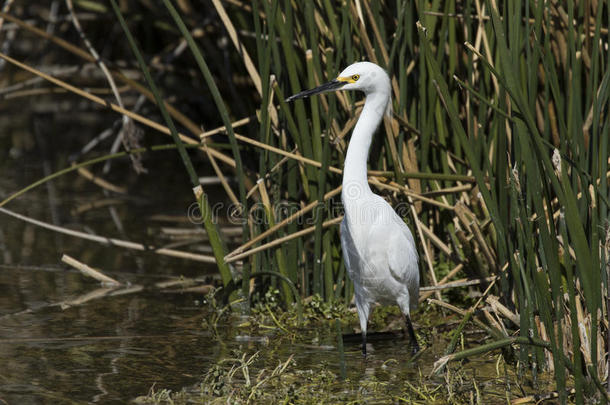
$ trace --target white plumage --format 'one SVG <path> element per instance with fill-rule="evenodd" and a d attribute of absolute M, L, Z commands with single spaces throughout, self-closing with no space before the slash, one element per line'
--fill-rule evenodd
<path fill-rule="evenodd" d="M 362 90 L 366 96 L 364 108 L 352 134 L 345 160 L 342 195 L 345 216 L 341 224 L 341 239 L 343 255 L 348 273 L 354 284 L 356 302 L 362 333 L 362 352 L 366 355 L 366 341 L 367 323 L 371 307 L 376 302 L 383 304 L 398 304 L 404 316 L 414 352 L 419 349 L 410 319 L 410 311 L 417 307 L 419 292 L 419 276 L 418 257 L 414 239 L 408 227 L 385 200 L 371 191 L 367 177 L 367 160 L 372 138 L 384 114 L 390 110 L 391 89 L 390 80 L 386 72 L 375 64 L 368 62 L 358 62 L 349 66 L 333 81 L 290 97 L 287 101 L 333 90 Z"/>

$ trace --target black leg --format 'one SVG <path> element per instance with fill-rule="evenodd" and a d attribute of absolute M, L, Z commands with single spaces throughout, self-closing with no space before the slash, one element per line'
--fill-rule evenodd
<path fill-rule="evenodd" d="M 363 356 L 366 356 L 367 352 L 366 351 L 366 333 L 364 330 L 362 333 L 362 352 Z"/>
<path fill-rule="evenodd" d="M 411 321 L 410 317 L 411 316 L 407 315 L 405 316 L 406 320 L 406 324 L 408 333 L 410 338 L 412 349 L 412 353 L 415 354 L 420 350 L 415 334 Z"/>

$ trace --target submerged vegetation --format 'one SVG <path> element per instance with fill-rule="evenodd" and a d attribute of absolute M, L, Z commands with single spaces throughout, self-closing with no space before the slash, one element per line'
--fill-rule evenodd
<path fill-rule="evenodd" d="M 204 224 L 212 255 L 155 248 L 157 252 L 216 264 L 225 296 L 242 312 L 269 313 L 282 328 L 295 329 L 312 302 L 323 303 L 331 319 L 346 316 L 340 306 L 350 302 L 354 291 L 341 258 L 337 223 L 341 220 L 339 177 L 349 136 L 362 106 L 359 94 L 342 94 L 285 104 L 285 97 L 333 78 L 342 68 L 357 60 L 369 60 L 383 66 L 392 77 L 393 112 L 378 132 L 370 158 L 370 186 L 387 198 L 410 226 L 417 240 L 424 288 L 419 299 L 462 316 L 456 332 L 436 358 L 433 372 L 451 379 L 451 362 L 499 349 L 519 374 L 551 372 L 559 402 L 584 403 L 586 399 L 608 402 L 608 276 L 610 272 L 609 174 L 610 6 L 602 1 L 370 1 L 211 0 L 199 4 L 186 0 L 154 3 L 142 0 L 99 2 L 67 0 L 50 7 L 8 1 L 0 15 L 3 26 L 2 68 L 3 102 L 35 94 L 44 100 L 86 101 L 123 115 L 110 130 L 128 152 L 105 156 L 85 139 L 76 164 L 34 183 L 32 187 L 75 170 L 116 194 L 128 191 L 103 180 L 104 172 L 87 166 L 129 155 L 135 172 L 146 171 L 146 154 L 157 148 L 177 148 L 187 174 L 172 177 L 194 191 L 200 217 L 190 219 Z M 205 378 L 202 396 L 232 393 L 244 401 L 257 394 L 256 387 L 273 387 L 279 398 L 297 393 L 291 381 L 301 378 L 289 355 L 247 380 L 248 366 L 258 361 L 254 351 L 243 351 L 216 365 Z M 224 190 L 223 204 L 213 206 L 193 162 L 204 160 Z M 461 332 L 474 325 L 485 332 L 485 339 L 467 351 L 458 350 Z M 271 288 L 279 290 L 278 308 L 257 308 L 249 297 L 263 294 Z M 436 394 L 436 388 L 423 386 L 412 392 L 404 380 L 391 400 Z M 60 62 L 103 73 L 76 75 L 42 67 Z M 479 291 L 468 298 L 464 292 L 441 293 L 443 289 L 466 286 Z M 316 374 L 316 384 L 334 384 L 329 370 Z M 2 214 L 12 213 L 4 207 L 31 187 L 0 200 Z M 172 136 L 174 145 L 160 146 L 156 132 Z M 151 251 L 147 246 L 113 240 L 113 245 Z M 237 239 L 228 235 L 227 222 L 240 226 Z M 281 317 L 280 306 L 295 316 L 294 324 Z M 150 397 L 160 401 L 168 392 L 156 391 Z"/>
<path fill-rule="evenodd" d="M 419 332 L 430 345 L 412 358 L 406 338 L 393 333 L 374 333 L 370 336 L 380 353 L 373 351 L 364 362 L 359 345 L 359 334 L 345 333 L 358 324 L 357 315 L 344 304 L 328 303 L 315 296 L 304 304 L 304 323 L 300 328 L 295 325 L 297 315 L 295 310 L 283 311 L 278 305 L 279 290 L 274 290 L 257 300 L 250 317 L 241 317 L 227 311 L 215 298 L 215 292 L 209 293 L 206 300 L 209 310 L 221 316 L 222 320 L 212 315 L 208 319 L 234 327 L 217 329 L 207 321 L 203 327 L 211 329 L 216 340 L 223 346 L 229 341 L 241 342 L 238 346 L 226 346 L 215 364 L 211 365 L 197 384 L 174 391 L 153 385 L 148 394 L 135 399 L 134 403 L 151 404 L 279 403 L 294 404 L 327 403 L 368 403 L 458 404 L 519 403 L 535 402 L 545 397 L 554 398 L 549 378 L 542 376 L 534 380 L 528 375 L 519 375 L 517 363 L 505 360 L 501 353 L 477 356 L 469 362 L 454 363 L 443 373 L 434 373 L 433 359 L 439 357 L 438 349 L 447 345 L 460 319 L 457 315 L 443 315 L 440 311 L 428 307 L 422 317 L 422 327 Z M 373 321 L 378 331 L 385 329 L 395 330 L 397 323 L 403 323 L 399 308 L 389 307 L 374 312 Z M 473 327 L 459 332 L 460 346 L 470 345 L 486 333 Z M 401 350 L 396 350 L 395 338 L 403 342 Z M 386 351 L 385 345 L 395 348 Z M 336 325 L 341 318 L 341 326 Z"/>

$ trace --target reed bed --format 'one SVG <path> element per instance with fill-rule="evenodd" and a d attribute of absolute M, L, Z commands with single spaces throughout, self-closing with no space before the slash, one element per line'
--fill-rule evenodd
<path fill-rule="evenodd" d="M 360 95 L 346 93 L 285 103 L 286 96 L 331 79 L 346 66 L 357 60 L 369 60 L 383 66 L 392 77 L 393 114 L 378 132 L 369 160 L 371 188 L 388 198 L 411 227 L 418 242 L 424 285 L 432 287 L 421 298 L 434 294 L 436 303 L 442 302 L 441 287 L 464 277 L 477 280 L 485 297 L 462 316 L 486 326 L 494 342 L 440 359 L 439 370 L 449 361 L 505 346 L 516 348 L 518 361 L 535 375 L 546 369 L 554 373 L 559 401 L 565 404 L 571 391 L 576 404 L 592 398 L 607 403 L 608 359 L 608 277 L 610 273 L 609 178 L 609 4 L 601 1 L 415 1 L 367 1 L 213 0 L 198 7 L 188 1 L 165 1 L 155 9 L 147 2 L 134 0 L 98 5 L 75 0 L 76 12 L 93 14 L 99 20 L 121 25 L 126 38 L 134 31 L 146 33 L 106 53 L 129 59 L 140 52 L 141 77 L 131 79 L 110 59 L 107 74 L 161 108 L 164 124 L 158 118 L 129 113 L 138 124 L 173 136 L 195 191 L 224 285 L 247 298 L 253 288 L 279 287 L 286 306 L 316 293 L 328 301 L 351 301 L 353 290 L 340 255 L 338 227 L 341 209 L 338 195 L 342 163 L 349 137 L 362 106 Z M 194 157 L 210 160 L 219 178 L 238 176 L 237 184 L 222 181 L 229 200 L 237 204 L 242 221 L 242 245 L 227 247 L 205 207 L 207 197 L 189 161 Z M 10 5 L 0 15 L 22 34 L 47 39 L 52 46 L 83 63 L 101 62 L 77 40 L 65 41 L 10 10 Z M 166 97 L 177 93 L 166 76 L 203 95 L 202 116 L 192 112 L 185 97 Z M 73 92 L 84 91 L 22 64 L 29 72 Z M 103 100 L 107 107 L 125 115 L 132 106 Z M 187 154 L 182 141 L 202 151 L 199 155 Z M 19 56 L 2 54 L 0 58 L 19 65 Z M 179 52 L 172 64 L 159 58 Z M 169 66 L 186 74 L 166 73 Z M 220 129 L 205 133 L 201 126 Z"/>

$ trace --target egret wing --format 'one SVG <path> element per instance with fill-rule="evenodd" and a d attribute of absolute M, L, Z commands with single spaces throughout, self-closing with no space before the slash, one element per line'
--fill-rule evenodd
<path fill-rule="evenodd" d="M 418 256 L 413 237 L 407 225 L 398 218 L 401 222 L 396 224 L 395 231 L 390 238 L 387 251 L 388 255 L 388 263 L 391 275 L 402 285 L 406 285 L 409 292 L 411 309 L 417 307 L 417 302 L 419 295 L 419 273 Z"/>

